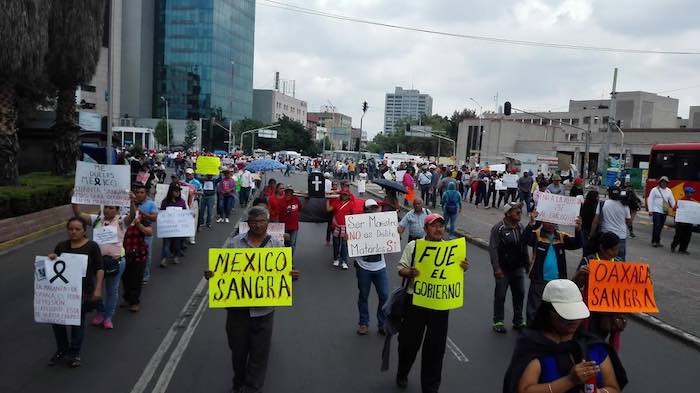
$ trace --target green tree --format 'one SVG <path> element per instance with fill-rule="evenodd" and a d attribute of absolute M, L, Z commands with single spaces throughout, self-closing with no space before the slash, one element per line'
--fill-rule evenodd
<path fill-rule="evenodd" d="M 77 87 L 90 81 L 96 71 L 102 41 L 105 4 L 104 0 L 72 0 L 70 1 L 54 1 L 50 9 L 49 25 L 49 47 L 46 61 L 48 76 L 57 89 L 56 114 L 55 123 L 52 127 L 53 135 L 54 165 L 53 172 L 57 175 L 64 175 L 74 170 L 76 163 L 80 156 L 79 139 L 80 128 L 75 121 L 75 92 Z"/>
<path fill-rule="evenodd" d="M 242 133 L 246 131 L 264 127 L 266 125 L 259 121 L 247 118 L 245 118 L 234 123 L 232 127 L 236 142 L 238 146 L 242 145 L 246 154 L 252 154 L 251 144 L 252 138 L 251 133 L 245 134 L 245 140 L 242 140 Z M 258 145 L 259 139 L 256 137 L 256 145 Z"/>
<path fill-rule="evenodd" d="M 168 142 L 168 134 L 166 134 L 166 128 L 169 135 L 169 140 L 172 144 L 173 138 L 172 124 L 166 123 L 166 119 L 161 119 L 158 123 L 155 130 L 154 135 L 157 143 L 162 146 L 167 146 Z"/>
<path fill-rule="evenodd" d="M 188 120 L 186 124 L 185 131 L 185 136 L 183 146 L 185 150 L 189 150 L 193 148 L 195 144 L 197 137 L 197 130 L 198 128 L 196 124 L 193 120 Z"/>
<path fill-rule="evenodd" d="M 37 0 L 5 0 L 0 8 L 0 57 L 0 185 L 14 185 L 18 183 L 18 167 L 17 158 L 19 151 L 19 145 L 17 133 L 17 96 L 16 92 L 17 84 L 21 81 L 33 80 L 36 76 L 43 73 L 48 41 L 48 18 L 51 1 Z"/>
<path fill-rule="evenodd" d="M 464 119 L 477 118 L 475 111 L 467 109 L 463 109 L 462 111 L 454 111 L 452 115 L 449 120 L 449 126 L 447 130 L 447 136 L 457 141 L 459 125 Z"/>

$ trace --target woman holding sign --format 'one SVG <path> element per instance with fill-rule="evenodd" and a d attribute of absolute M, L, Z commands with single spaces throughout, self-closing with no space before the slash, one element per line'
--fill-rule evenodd
<path fill-rule="evenodd" d="M 172 259 L 172 263 L 176 264 L 180 263 L 179 257 L 184 256 L 183 249 L 183 243 L 185 238 L 163 238 L 162 245 L 162 259 L 160 263 L 160 267 L 167 267 L 168 259 Z M 176 208 L 187 209 L 187 206 L 185 202 L 181 197 L 181 186 L 176 183 L 172 183 L 169 188 L 165 198 L 161 203 L 160 210 L 165 210 L 168 208 Z"/>

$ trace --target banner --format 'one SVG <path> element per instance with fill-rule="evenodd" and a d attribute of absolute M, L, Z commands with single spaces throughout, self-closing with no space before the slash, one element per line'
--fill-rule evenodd
<path fill-rule="evenodd" d="M 247 307 L 292 306 L 292 279 L 290 273 L 292 269 L 292 257 L 291 248 L 286 248 L 220 249 L 209 249 L 209 270 L 213 272 L 213 276 L 209 280 L 209 308 Z"/>
<path fill-rule="evenodd" d="M 170 207 L 165 210 L 158 211 L 158 217 L 156 221 L 157 227 L 157 238 L 171 238 L 190 237 L 195 236 L 196 228 L 194 213 L 192 210 L 173 207 Z"/>
<path fill-rule="evenodd" d="M 196 173 L 205 175 L 209 174 L 214 175 L 219 175 L 220 173 L 221 162 L 219 157 L 209 156 L 198 156 L 196 163 Z"/>
<path fill-rule="evenodd" d="M 417 240 L 414 261 L 414 265 L 420 274 L 413 280 L 413 305 L 436 310 L 446 310 L 459 308 L 463 306 L 464 280 L 464 272 L 459 264 L 466 258 L 466 243 L 464 238 L 460 238 L 449 241 L 437 242 Z"/>
<path fill-rule="evenodd" d="M 310 198 L 324 198 L 326 190 L 325 189 L 325 180 L 323 174 L 319 172 L 311 172 L 308 177 L 308 193 Z"/>
<path fill-rule="evenodd" d="M 508 188 L 516 188 L 518 187 L 517 182 L 518 184 L 518 176 L 515 174 L 504 174 L 502 178 L 504 185 Z"/>
<path fill-rule="evenodd" d="M 678 200 L 678 207 L 676 211 L 675 222 L 682 223 L 688 223 L 696 225 L 700 225 L 700 203 L 692 201 L 684 200 Z"/>
<path fill-rule="evenodd" d="M 129 194 L 130 186 L 130 167 L 127 165 L 106 165 L 89 163 L 81 161 L 76 161 L 76 168 L 74 191 L 71 202 L 77 204 L 117 206 L 130 206 Z"/>
<path fill-rule="evenodd" d="M 157 208 L 160 209 L 162 202 L 165 198 L 167 194 L 170 184 L 156 184 L 156 192 L 154 200 Z M 182 186 L 181 189 L 181 197 L 185 202 L 189 209 L 188 201 L 189 197 L 190 187 Z"/>
<path fill-rule="evenodd" d="M 44 256 L 35 257 L 34 268 L 35 272 L 34 291 L 34 320 L 39 323 L 50 323 L 54 324 L 80 326 L 82 297 L 82 277 L 86 275 L 88 259 L 87 255 L 63 253 L 53 261 Z"/>
<path fill-rule="evenodd" d="M 547 222 L 564 225 L 575 225 L 575 219 L 579 216 L 581 201 L 575 197 L 564 196 L 545 192 L 539 194 L 537 201 L 537 209 L 538 214 L 537 221 Z"/>
<path fill-rule="evenodd" d="M 345 217 L 346 221 L 348 252 L 350 257 L 356 257 L 369 255 L 401 252 L 401 247 L 400 236 L 398 232 L 398 219 L 396 211 L 389 212 L 373 213 L 354 215 L 349 215 Z"/>
<path fill-rule="evenodd" d="M 638 312 L 659 312 L 655 300 L 653 284 L 648 264 L 644 263 L 618 262 L 591 260 L 589 264 L 589 274 L 587 290 L 587 304 L 590 311 L 631 313 Z"/>
<path fill-rule="evenodd" d="M 494 164 L 489 166 L 489 170 L 492 172 L 494 172 L 501 173 L 506 171 L 506 164 Z"/>
<path fill-rule="evenodd" d="M 269 223 L 268 225 L 267 234 L 271 235 L 272 238 L 281 241 L 279 242 L 284 242 L 285 227 L 285 223 Z M 248 223 L 244 221 L 240 221 L 239 226 L 239 234 L 244 234 L 249 231 L 249 227 Z"/>

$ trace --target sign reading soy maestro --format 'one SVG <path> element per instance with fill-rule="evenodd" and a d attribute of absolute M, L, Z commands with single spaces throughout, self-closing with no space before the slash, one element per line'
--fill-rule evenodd
<path fill-rule="evenodd" d="M 396 211 L 373 213 L 346 216 L 346 224 L 348 239 L 348 252 L 350 257 L 400 252 L 400 237 L 398 231 L 398 220 Z"/>
<path fill-rule="evenodd" d="M 118 206 L 129 206 L 130 174 L 130 169 L 128 165 L 111 165 L 95 164 L 81 161 L 77 161 L 76 166 L 75 183 L 74 192 L 72 198 L 72 203 L 79 204 L 95 205 Z"/>
<path fill-rule="evenodd" d="M 413 281 L 413 305 L 436 310 L 449 310 L 463 307 L 464 279 L 464 272 L 460 264 L 466 257 L 466 243 L 464 238 L 459 238 L 450 241 L 434 242 L 423 240 L 416 240 L 414 259 L 414 266 L 420 273 Z"/>
<path fill-rule="evenodd" d="M 292 306 L 292 279 L 290 275 L 292 268 L 292 258 L 291 247 L 277 248 L 209 249 L 209 270 L 213 272 L 213 276 L 209 280 L 209 308 L 287 306 Z"/>

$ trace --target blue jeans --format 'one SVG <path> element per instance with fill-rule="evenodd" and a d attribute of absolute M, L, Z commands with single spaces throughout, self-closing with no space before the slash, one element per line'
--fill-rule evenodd
<path fill-rule="evenodd" d="M 618 258 L 623 261 L 627 260 L 626 259 L 626 239 L 620 239 L 619 241 L 619 245 Z"/>
<path fill-rule="evenodd" d="M 449 232 L 447 232 L 451 235 L 455 234 L 455 229 L 458 213 L 450 214 L 449 214 L 443 211 L 445 220 L 446 220 L 445 225 L 448 226 Z"/>
<path fill-rule="evenodd" d="M 531 212 L 531 193 L 527 193 L 519 190 L 518 193 L 518 199 L 523 203 L 525 208 L 527 212 Z"/>
<path fill-rule="evenodd" d="M 292 249 L 292 254 L 294 253 L 296 245 L 298 230 L 289 230 L 285 232 L 289 235 L 290 238 L 289 241 L 285 242 L 285 246 L 293 248 Z"/>
<path fill-rule="evenodd" d="M 384 323 L 385 316 L 381 309 L 388 297 L 389 288 L 388 287 L 388 280 L 386 272 L 386 268 L 376 271 L 367 271 L 355 263 L 359 291 L 358 298 L 359 325 L 368 326 L 369 322 L 368 298 L 372 283 L 374 284 L 378 297 L 377 319 L 378 328 L 382 328 Z"/>
<path fill-rule="evenodd" d="M 225 218 L 229 218 L 231 210 L 235 207 L 235 196 L 233 195 L 229 195 L 227 196 L 223 196 L 223 213 Z"/>
<path fill-rule="evenodd" d="M 124 257 L 119 259 L 119 268 L 115 275 L 105 275 L 104 278 L 103 300 L 97 304 L 97 311 L 103 314 L 105 319 L 111 319 L 114 315 L 119 298 L 119 288 L 121 277 L 125 269 L 125 265 L 126 265 Z"/>
<path fill-rule="evenodd" d="M 150 271 L 152 258 L 153 242 L 153 237 L 151 236 L 146 236 L 144 239 L 148 246 L 148 255 L 147 260 L 145 263 L 143 278 L 143 281 L 149 281 L 150 279 Z"/>
<path fill-rule="evenodd" d="M 338 260 L 342 262 L 346 262 L 347 264 L 348 258 L 348 253 L 347 240 L 343 238 L 339 237 L 333 236 L 333 250 L 334 260 Z"/>
<path fill-rule="evenodd" d="M 652 214 L 653 225 L 652 238 L 652 244 L 660 244 L 660 240 L 661 232 L 664 226 L 666 219 L 666 214 L 654 212 Z"/>
<path fill-rule="evenodd" d="M 163 238 L 162 247 L 162 258 L 182 257 L 184 254 L 182 248 L 183 238 Z"/>
<path fill-rule="evenodd" d="M 212 219 L 215 200 L 216 196 L 214 194 L 210 195 L 202 195 L 199 205 L 199 219 L 198 225 L 205 225 L 210 226 Z M 206 220 L 205 217 L 205 210 L 206 212 Z"/>

